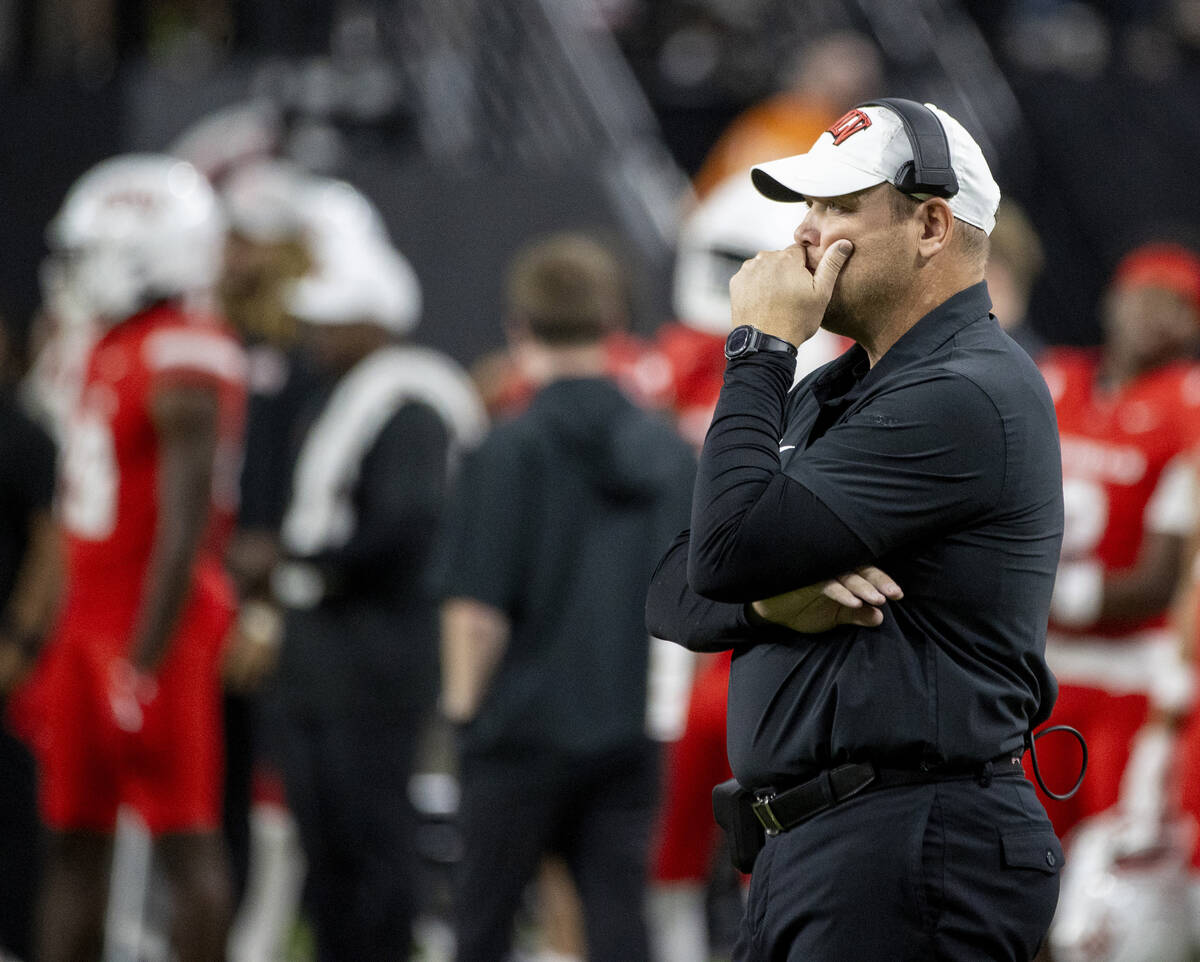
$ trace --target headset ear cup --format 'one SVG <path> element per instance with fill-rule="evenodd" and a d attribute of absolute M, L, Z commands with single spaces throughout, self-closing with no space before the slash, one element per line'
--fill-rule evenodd
<path fill-rule="evenodd" d="M 916 179 L 914 175 L 914 166 L 913 162 L 909 161 L 901 165 L 894 177 L 892 182 L 896 188 L 905 193 L 913 193 L 916 189 Z"/>

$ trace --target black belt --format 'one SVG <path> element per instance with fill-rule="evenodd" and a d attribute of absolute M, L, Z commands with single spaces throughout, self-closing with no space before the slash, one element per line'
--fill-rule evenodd
<path fill-rule="evenodd" d="M 870 763 L 851 763 L 827 770 L 807 781 L 783 791 L 759 790 L 751 807 L 769 837 L 789 830 L 804 821 L 869 789 L 873 790 L 902 785 L 947 781 L 975 779 L 985 786 L 995 777 L 1024 775 L 1019 753 L 1006 753 L 990 761 L 966 767 L 954 767 L 906 769 L 882 768 Z"/>

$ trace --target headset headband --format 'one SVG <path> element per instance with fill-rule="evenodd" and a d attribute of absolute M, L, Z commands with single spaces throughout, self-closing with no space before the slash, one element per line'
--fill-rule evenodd
<path fill-rule="evenodd" d="M 925 194 L 948 198 L 958 193 L 959 183 L 952 165 L 947 135 L 941 121 L 934 112 L 924 105 L 914 101 L 900 98 L 882 98 L 858 104 L 857 107 L 881 106 L 890 110 L 900 119 L 912 149 L 913 160 L 905 162 L 896 173 L 892 182 L 900 191 L 911 194 Z"/>

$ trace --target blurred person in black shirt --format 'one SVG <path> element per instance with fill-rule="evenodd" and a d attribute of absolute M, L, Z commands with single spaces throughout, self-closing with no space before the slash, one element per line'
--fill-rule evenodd
<path fill-rule="evenodd" d="M 1037 233 L 1024 210 L 1013 201 L 1004 198 L 998 207 L 995 226 L 990 236 L 990 251 L 985 275 L 992 304 L 992 312 L 1001 326 L 1035 361 L 1045 350 L 1048 344 L 1041 332 L 1035 328 L 1028 314 L 1032 287 L 1044 267 L 1044 252 Z"/>
<path fill-rule="evenodd" d="M 304 199 L 309 173 L 283 160 L 255 159 L 229 170 L 219 181 L 219 193 L 230 224 L 218 292 L 224 313 L 242 338 L 247 358 L 247 421 L 240 480 L 237 524 L 226 557 L 239 592 L 239 617 L 224 657 L 226 765 L 224 819 L 239 906 L 229 941 L 233 962 L 254 958 L 279 946 L 296 911 L 302 869 L 295 855 L 299 845 L 294 821 L 280 802 L 283 792 L 279 771 L 259 748 L 265 736 L 261 691 L 275 665 L 281 638 L 281 618 L 270 591 L 270 573 L 279 559 L 279 530 L 289 494 L 290 464 L 299 414 L 317 380 L 297 343 L 296 325 L 285 304 L 289 285 L 304 274 L 311 264 Z"/>
<path fill-rule="evenodd" d="M 34 899 L 40 863 L 37 841 L 40 829 L 36 806 L 36 773 L 32 754 L 15 732 L 30 736 L 21 703 L 20 681 L 27 675 L 57 608 L 61 581 L 60 539 L 52 511 L 56 455 L 52 439 L 18 402 L 11 373 L 5 326 L 0 322 L 0 704 L 4 709 L 6 723 L 0 726 L 0 811 L 3 815 L 0 848 L 0 955 L 6 950 L 21 958 L 30 958 Z"/>
<path fill-rule="evenodd" d="M 449 468 L 484 431 L 484 411 L 466 372 L 444 355 L 403 341 L 419 321 L 420 287 L 406 259 L 392 247 L 367 200 L 346 183 L 321 180 L 308 199 L 320 225 L 314 236 L 314 270 L 292 286 L 287 309 L 302 322 L 302 337 L 326 376 L 301 415 L 290 499 L 281 526 L 282 559 L 272 574 L 272 590 L 285 609 L 284 633 L 274 691 L 281 712 L 278 750 L 289 806 L 297 819 L 308 868 L 306 906 L 315 928 L 318 960 L 406 959 L 412 948 L 413 922 L 422 897 L 416 888 L 415 813 L 408 789 L 421 737 L 434 711 L 438 687 L 436 603 L 425 586 L 426 564 L 447 493 Z"/>
<path fill-rule="evenodd" d="M 640 615 L 650 570 L 673 525 L 684 520 L 694 464 L 691 451 L 667 421 L 640 409 L 607 377 L 606 335 L 624 321 L 623 287 L 617 262 L 606 249 L 583 235 L 567 234 L 537 241 L 515 258 L 508 280 L 508 335 L 537 391 L 525 412 L 497 427 L 465 464 L 448 520 L 436 581 L 442 598 L 443 710 L 460 727 L 463 856 L 456 879 L 454 920 L 458 962 L 494 962 L 507 956 L 523 891 L 547 852 L 563 855 L 582 902 L 588 957 L 593 962 L 646 962 L 649 956 L 644 911 L 649 839 L 658 795 L 658 751 L 647 735 L 647 677 L 650 643 Z"/>

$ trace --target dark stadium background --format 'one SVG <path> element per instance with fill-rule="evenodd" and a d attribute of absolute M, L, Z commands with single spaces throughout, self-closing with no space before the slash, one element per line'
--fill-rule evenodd
<path fill-rule="evenodd" d="M 1046 245 L 1048 266 L 1034 292 L 1032 322 L 1050 342 L 1093 343 L 1098 337 L 1093 318 L 1101 280 L 1123 250 L 1155 231 L 1190 239 L 1200 219 L 1200 192 L 1193 187 L 1200 134 L 1200 4 L 1191 0 L 684 0 L 356 0 L 196 0 L 74 3 L 64 0 L 10 0 L 0 5 L 0 302 L 11 326 L 25 330 L 38 304 L 37 265 L 44 252 L 43 230 L 70 182 L 95 161 L 121 150 L 165 148 L 212 112 L 254 100 L 276 113 L 278 148 L 356 183 L 377 202 L 425 288 L 426 312 L 418 337 L 468 362 L 500 341 L 497 312 L 501 265 L 522 239 L 553 226 L 593 227 L 620 237 L 634 277 L 638 328 L 649 331 L 668 317 L 672 233 L 684 184 L 725 122 L 779 85 L 782 66 L 808 35 L 836 27 L 855 27 L 874 38 L 884 54 L 891 94 L 934 100 L 965 120 L 983 144 L 1003 189 L 1027 208 Z"/>

